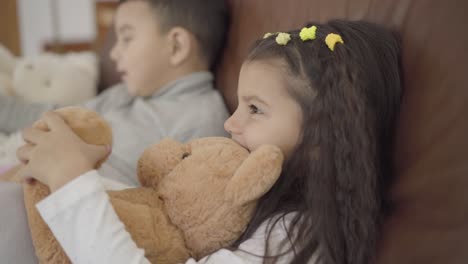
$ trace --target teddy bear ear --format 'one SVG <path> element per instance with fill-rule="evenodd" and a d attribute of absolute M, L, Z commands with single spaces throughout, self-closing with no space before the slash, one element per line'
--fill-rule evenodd
<path fill-rule="evenodd" d="M 0 72 L 8 74 L 12 74 L 14 69 L 16 65 L 17 58 L 5 47 L 1 44 L 0 45 Z"/>
<path fill-rule="evenodd" d="M 284 157 L 281 151 L 278 147 L 270 145 L 264 145 L 259 148 L 250 154 L 237 170 L 225 189 L 225 200 L 239 206 L 255 201 L 268 192 L 280 176 Z"/>
<path fill-rule="evenodd" d="M 82 52 L 72 52 L 65 55 L 65 59 L 69 62 L 76 66 L 81 70 L 92 76 L 93 79 L 97 80 L 98 76 L 99 67 L 98 66 L 98 59 L 96 54 L 92 52 L 88 52 L 84 51 Z"/>

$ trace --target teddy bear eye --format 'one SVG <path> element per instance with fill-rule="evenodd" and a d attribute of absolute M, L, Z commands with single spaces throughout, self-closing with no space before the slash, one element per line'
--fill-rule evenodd
<path fill-rule="evenodd" d="M 183 152 L 182 159 L 184 159 L 190 156 L 190 153 L 186 152 L 184 154 Z"/>

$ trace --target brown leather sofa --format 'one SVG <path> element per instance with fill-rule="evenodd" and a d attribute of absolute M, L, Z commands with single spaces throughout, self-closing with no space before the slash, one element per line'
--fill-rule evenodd
<path fill-rule="evenodd" d="M 239 69 L 250 45 L 265 32 L 286 30 L 300 27 L 308 21 L 325 21 L 336 18 L 356 20 L 363 19 L 383 24 L 401 33 L 403 45 L 403 65 L 405 80 L 405 88 L 397 136 L 395 184 L 389 197 L 396 208 L 386 222 L 381 242 L 379 264 L 425 263 L 468 264 L 468 116 L 468 76 L 468 1 L 464 0 L 253 0 L 229 0 L 232 22 L 222 64 L 218 71 L 218 84 L 230 109 L 235 109 L 237 80 Z M 116 80 L 106 68 L 103 84 L 108 85 Z"/>

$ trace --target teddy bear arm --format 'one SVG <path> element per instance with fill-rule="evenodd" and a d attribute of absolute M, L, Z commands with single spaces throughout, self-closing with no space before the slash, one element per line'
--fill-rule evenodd
<path fill-rule="evenodd" d="M 127 232 L 129 232 L 133 240 L 139 248 L 144 249 L 146 258 L 152 263 L 176 263 L 183 262 L 190 257 L 189 251 L 185 245 L 185 241 L 182 233 L 176 226 L 172 224 L 164 210 L 163 205 L 156 192 L 150 188 L 134 188 L 120 191 L 112 191 L 108 192 L 113 208 L 124 225 Z"/>
<path fill-rule="evenodd" d="M 271 188 L 280 175 L 283 161 L 283 155 L 281 151 L 278 147 L 270 145 L 265 145 L 252 152 L 236 171 L 233 177 L 228 184 L 226 188 L 225 195 L 226 200 L 233 202 L 238 205 L 246 204 L 259 198 Z"/>
<path fill-rule="evenodd" d="M 185 233 L 186 243 L 192 253 L 194 258 L 200 259 L 222 248 L 228 247 L 242 235 L 251 217 L 254 207 L 252 206 L 246 206 L 241 208 L 234 208 L 228 207 L 220 208 L 221 213 L 216 214 L 217 216 L 210 218 L 204 223 L 190 230 Z"/>

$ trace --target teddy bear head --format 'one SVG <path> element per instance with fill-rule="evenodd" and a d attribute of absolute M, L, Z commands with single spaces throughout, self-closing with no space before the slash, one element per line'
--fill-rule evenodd
<path fill-rule="evenodd" d="M 97 58 L 92 52 L 81 52 L 79 53 L 60 54 L 48 53 L 43 53 L 36 56 L 17 58 L 11 77 L 11 86 L 12 94 L 32 102 L 43 102 L 54 103 L 62 105 L 72 105 L 91 98 L 96 95 L 96 91 L 98 76 L 98 67 Z"/>
<path fill-rule="evenodd" d="M 217 248 L 228 245 L 240 236 L 253 213 L 257 200 L 270 189 L 280 175 L 283 156 L 279 148 L 272 146 L 265 146 L 251 153 L 231 139 L 218 137 L 195 139 L 186 144 L 168 139 L 162 141 L 146 150 L 140 158 L 138 166 L 138 175 L 143 186 L 154 188 L 159 194 L 160 199 L 164 202 L 166 212 L 171 220 L 183 233 L 188 247 L 194 256 L 202 256 Z"/>

